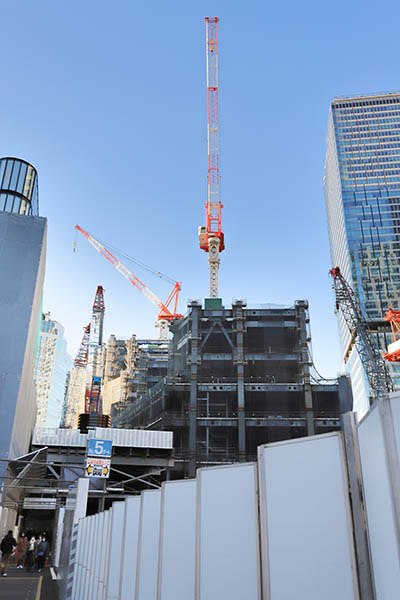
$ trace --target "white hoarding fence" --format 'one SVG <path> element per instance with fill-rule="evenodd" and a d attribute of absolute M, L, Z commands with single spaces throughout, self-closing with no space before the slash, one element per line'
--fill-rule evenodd
<path fill-rule="evenodd" d="M 400 393 L 379 402 L 353 431 L 353 452 L 344 451 L 343 433 L 337 432 L 260 446 L 258 462 L 198 469 L 197 479 L 165 482 L 160 490 L 149 490 L 114 505 L 108 511 L 80 520 L 77 532 L 72 600 L 210 600 L 225 598 L 233 600 L 291 600 L 298 597 L 316 600 L 398 600 L 400 585 L 400 474 L 399 461 L 400 439 Z M 361 557 L 368 562 L 372 575 L 371 586 L 357 586 L 362 571 Z M 358 501 L 353 491 L 351 508 L 349 486 L 350 473 L 353 483 L 359 481 L 360 497 Z M 363 537 L 368 540 L 362 551 L 353 541 Z M 357 455 L 362 466 L 350 464 Z"/>

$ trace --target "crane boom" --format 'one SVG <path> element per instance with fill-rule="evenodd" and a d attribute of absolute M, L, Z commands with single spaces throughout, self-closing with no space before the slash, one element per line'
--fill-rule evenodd
<path fill-rule="evenodd" d="M 181 283 L 175 282 L 174 286 L 165 303 L 164 303 L 143 283 L 120 261 L 96 239 L 90 234 L 78 225 L 76 225 L 76 230 L 80 232 L 98 252 L 104 256 L 116 269 L 149 300 L 159 309 L 158 319 L 159 335 L 160 339 L 167 339 L 168 333 L 168 323 L 176 319 L 184 318 L 182 314 L 176 313 L 179 292 L 181 289 Z M 173 313 L 168 308 L 174 300 Z"/>
<path fill-rule="evenodd" d="M 209 253 L 210 281 L 210 297 L 218 297 L 218 284 L 219 254 L 224 248 L 224 235 L 221 229 L 221 213 L 222 205 L 220 197 L 219 152 L 219 99 L 218 76 L 218 17 L 206 17 L 206 47 L 207 69 L 207 130 L 208 152 L 208 197 L 206 205 L 206 227 L 199 227 L 199 236 L 200 248 Z"/>
<path fill-rule="evenodd" d="M 353 337 L 362 363 L 366 373 L 369 385 L 374 396 L 380 397 L 394 390 L 393 383 L 385 365 L 384 361 L 379 352 L 374 346 L 368 331 L 367 323 L 363 317 L 360 307 L 356 299 L 354 292 L 341 273 L 339 267 L 335 267 L 329 272 L 333 279 L 333 283 L 336 299 L 336 310 L 341 310 L 351 336 Z"/>

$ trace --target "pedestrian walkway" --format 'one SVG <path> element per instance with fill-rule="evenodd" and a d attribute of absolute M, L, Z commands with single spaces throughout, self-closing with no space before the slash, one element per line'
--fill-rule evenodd
<path fill-rule="evenodd" d="M 8 577 L 0 577 L 0 600 L 59 600 L 57 582 L 52 580 L 49 568 L 45 568 L 41 573 L 35 572 L 28 573 L 25 569 L 17 569 L 15 566 L 8 569 Z"/>

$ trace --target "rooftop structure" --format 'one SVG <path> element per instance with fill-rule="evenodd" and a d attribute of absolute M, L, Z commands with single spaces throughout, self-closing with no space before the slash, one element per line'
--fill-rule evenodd
<path fill-rule="evenodd" d="M 0 211 L 10 212 L 22 215 L 39 215 L 38 178 L 37 171 L 32 165 L 21 159 L 7 157 L 5 158 L 0 158 Z"/>

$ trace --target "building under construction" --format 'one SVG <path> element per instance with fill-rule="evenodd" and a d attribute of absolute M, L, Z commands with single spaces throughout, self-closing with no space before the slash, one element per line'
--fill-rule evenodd
<path fill-rule="evenodd" d="M 340 412 L 352 409 L 352 393 L 348 378 L 344 376 L 329 384 L 323 384 L 312 378 L 312 362 L 309 350 L 310 343 L 308 305 L 306 301 L 298 300 L 292 308 L 247 308 L 243 301 L 235 301 L 229 309 L 223 306 L 220 298 L 205 299 L 204 309 L 199 301 L 190 302 L 188 316 L 174 322 L 171 328 L 173 335 L 169 357 L 168 376 L 162 379 L 128 407 L 113 417 L 112 426 L 168 430 L 174 431 L 175 464 L 177 471 L 193 477 L 197 467 L 209 464 L 254 460 L 260 444 L 331 431 L 340 428 Z"/>
<path fill-rule="evenodd" d="M 102 388 L 102 401 L 103 411 L 107 414 L 116 415 L 129 406 L 140 396 L 167 374 L 169 344 L 168 340 L 152 339 L 144 339 L 138 340 L 134 334 L 128 339 L 117 339 L 115 335 L 111 335 L 104 350 Z"/>

